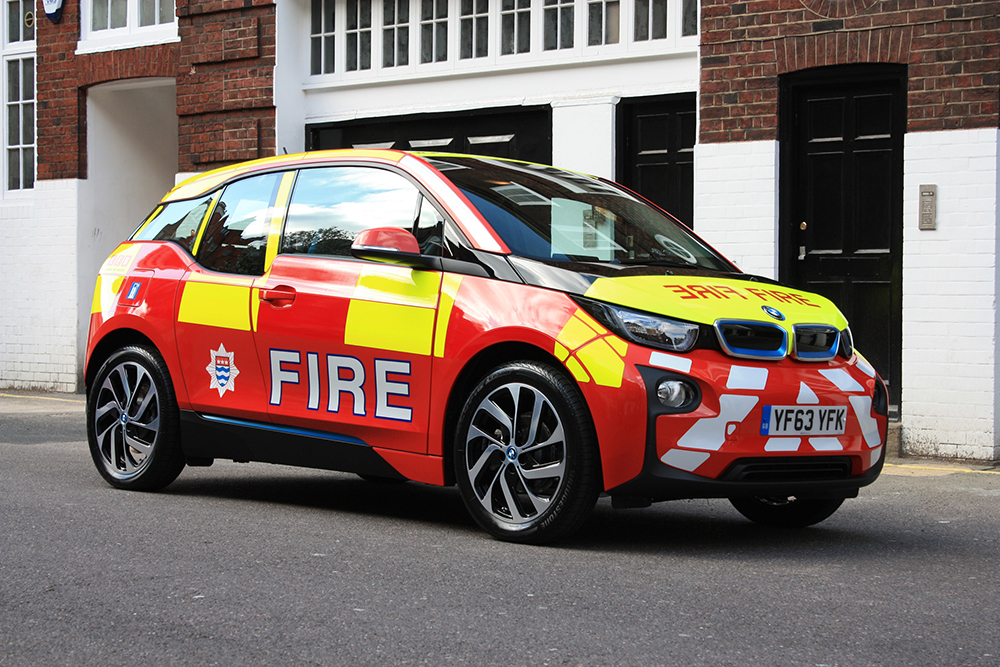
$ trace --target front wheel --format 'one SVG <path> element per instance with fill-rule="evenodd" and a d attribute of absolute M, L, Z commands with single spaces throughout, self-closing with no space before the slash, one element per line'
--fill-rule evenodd
<path fill-rule="evenodd" d="M 789 528 L 800 528 L 816 524 L 830 517 L 842 504 L 845 499 L 801 499 L 794 496 L 768 496 L 766 497 L 735 497 L 729 499 L 732 505 L 745 517 L 756 523 L 770 527 Z"/>
<path fill-rule="evenodd" d="M 129 346 L 116 351 L 101 367 L 89 392 L 87 406 L 87 425 L 90 450 L 98 471 L 112 486 L 134 490 L 157 490 L 169 484 L 179 475 L 185 464 L 179 441 L 179 414 L 168 370 L 158 352 L 144 346 Z"/>
<path fill-rule="evenodd" d="M 539 544 L 565 537 L 580 527 L 589 515 L 601 490 L 601 480 L 598 449 L 591 418 L 579 390 L 559 369 L 544 363 L 526 361 L 508 363 L 494 370 L 477 385 L 465 403 L 458 424 L 454 447 L 456 479 L 467 509 L 480 526 L 499 539 L 516 542 Z"/>

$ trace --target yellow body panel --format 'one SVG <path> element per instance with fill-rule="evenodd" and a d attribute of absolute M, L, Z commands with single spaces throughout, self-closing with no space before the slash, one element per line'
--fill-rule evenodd
<path fill-rule="evenodd" d="M 580 315 L 582 311 L 578 311 L 575 315 L 570 318 L 558 335 L 557 340 L 571 350 L 576 349 L 595 337 L 597 334 L 594 329 L 581 319 Z"/>
<path fill-rule="evenodd" d="M 277 254 L 281 238 L 282 228 L 292 187 L 295 177 L 294 173 L 290 172 L 283 175 L 275 203 L 272 209 L 273 213 L 271 218 L 266 251 L 265 264 L 265 271 L 269 270 Z"/>
<path fill-rule="evenodd" d="M 350 302 L 345 329 L 345 344 L 354 345 L 388 351 L 425 355 L 430 355 L 434 328 L 435 309 L 412 306 L 354 299 Z"/>
<path fill-rule="evenodd" d="M 185 284 L 178 313 L 178 322 L 204 325 L 246 331 L 250 331 L 250 300 L 251 291 L 250 286 L 189 281 Z"/>
<path fill-rule="evenodd" d="M 374 264 L 361 269 L 349 307 L 345 330 L 345 344 L 423 355 L 431 355 L 435 324 L 435 314 L 442 282 L 442 273 L 426 271 L 419 271 L 406 267 Z"/>
<path fill-rule="evenodd" d="M 436 308 L 442 275 L 436 272 L 415 270 L 407 267 L 377 264 L 364 267 L 360 274 L 352 298 L 428 308 Z"/>
<path fill-rule="evenodd" d="M 619 388 L 622 382 L 625 368 L 624 360 L 607 341 L 606 337 L 594 341 L 577 351 L 576 356 L 590 373 L 597 385 Z"/>
<path fill-rule="evenodd" d="M 444 356 L 446 337 L 452 309 L 463 279 L 461 275 L 445 274 L 442 280 L 440 300 L 435 330 L 434 343 L 434 355 L 439 358 Z"/>
<path fill-rule="evenodd" d="M 100 274 L 98 274 L 92 299 L 92 303 L 91 314 L 99 313 L 103 312 L 101 301 L 102 283 L 102 279 Z"/>
<path fill-rule="evenodd" d="M 624 358 L 628 350 L 628 343 L 615 335 L 610 333 L 582 310 L 577 310 L 569 319 L 560 332 L 554 345 L 554 355 L 565 363 L 567 367 L 579 382 L 588 382 L 591 376 L 596 384 L 616 388 L 621 386 L 625 368 Z"/>

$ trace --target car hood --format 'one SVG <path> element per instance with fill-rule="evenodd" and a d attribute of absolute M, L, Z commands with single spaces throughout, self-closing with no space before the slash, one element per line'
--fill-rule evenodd
<path fill-rule="evenodd" d="M 582 295 L 586 297 L 626 307 L 703 324 L 713 324 L 719 319 L 771 322 L 790 328 L 797 324 L 828 324 L 843 330 L 847 325 L 846 319 L 831 301 L 816 294 L 784 286 L 734 278 L 666 275 L 647 275 L 643 276 L 598 277 Z"/>

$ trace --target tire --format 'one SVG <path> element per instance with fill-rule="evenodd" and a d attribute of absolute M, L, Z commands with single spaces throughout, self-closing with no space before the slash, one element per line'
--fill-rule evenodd
<path fill-rule="evenodd" d="M 816 524 L 830 517 L 843 503 L 845 499 L 800 499 L 793 496 L 771 496 L 767 497 L 735 497 L 729 499 L 732 505 L 746 518 L 761 525 L 780 528 L 801 528 Z"/>
<path fill-rule="evenodd" d="M 159 354 L 153 349 L 142 346 L 129 346 L 118 350 L 102 365 L 90 389 L 87 404 L 87 428 L 91 455 L 99 472 L 106 481 L 117 488 L 147 491 L 162 489 L 176 479 L 185 465 L 179 437 L 179 413 L 168 369 Z"/>
<path fill-rule="evenodd" d="M 467 509 L 479 525 L 496 538 L 513 542 L 537 544 L 551 542 L 568 536 L 582 525 L 594 507 L 602 486 L 598 448 L 590 415 L 576 385 L 554 366 L 538 362 L 524 361 L 505 364 L 488 374 L 473 390 L 465 403 L 459 419 L 454 446 L 456 480 Z"/>

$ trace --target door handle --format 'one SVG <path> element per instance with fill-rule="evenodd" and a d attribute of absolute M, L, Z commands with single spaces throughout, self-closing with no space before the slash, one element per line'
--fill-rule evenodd
<path fill-rule="evenodd" d="M 806 246 L 804 245 L 800 245 L 799 247 L 799 251 L 798 260 L 801 261 L 805 259 L 806 257 Z"/>
<path fill-rule="evenodd" d="M 275 305 L 289 305 L 285 303 L 274 303 L 277 302 L 286 302 L 291 303 L 296 298 L 296 292 L 294 288 L 286 286 L 278 286 L 278 287 L 267 289 L 261 289 L 259 292 L 259 300 L 269 302 Z"/>

